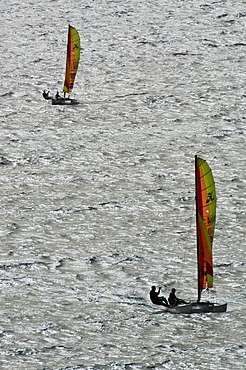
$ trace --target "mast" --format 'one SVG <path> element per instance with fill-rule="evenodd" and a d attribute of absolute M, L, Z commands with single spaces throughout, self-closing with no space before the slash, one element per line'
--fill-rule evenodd
<path fill-rule="evenodd" d="M 195 155 L 195 190 L 196 208 L 196 225 L 197 243 L 197 271 L 198 275 L 197 280 L 197 285 L 198 291 L 197 302 L 199 302 L 201 298 L 200 283 L 200 272 L 199 253 L 199 236 L 198 229 L 199 231 L 198 212 L 198 169 L 197 167 L 198 163 L 197 159 L 197 155 Z"/>

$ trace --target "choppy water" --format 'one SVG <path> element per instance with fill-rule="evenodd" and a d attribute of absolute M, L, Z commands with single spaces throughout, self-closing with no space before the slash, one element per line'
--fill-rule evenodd
<path fill-rule="evenodd" d="M 245 1 L 147 1 L 30 1 L 9 0 L 1 8 L 1 135 L 0 272 L 1 291 L 0 342 L 0 369 L 146 369 L 243 369 L 245 365 L 245 208 L 246 175 L 245 170 Z M 214 251 L 215 269 L 215 288 L 208 298 L 228 303 L 228 313 L 220 315 L 206 315 L 178 316 L 162 313 L 150 304 L 148 295 L 151 284 L 162 286 L 165 296 L 174 285 L 182 297 L 193 300 L 196 296 L 196 268 L 194 200 L 194 154 L 204 157 L 212 167 L 217 185 L 218 209 Z M 62 87 L 65 62 L 67 26 L 70 21 L 80 31 L 82 48 L 81 61 L 74 92 L 82 104 L 75 107 L 52 106 L 40 96 L 45 88 L 54 91 Z"/>

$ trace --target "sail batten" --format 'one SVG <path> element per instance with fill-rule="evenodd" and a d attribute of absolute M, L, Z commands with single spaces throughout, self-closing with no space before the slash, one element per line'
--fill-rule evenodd
<path fill-rule="evenodd" d="M 198 270 L 198 302 L 200 299 L 202 290 L 213 287 L 213 270 L 212 249 L 216 218 L 216 193 L 214 179 L 210 168 L 206 161 L 196 156 L 195 166 L 196 180 L 196 208 L 197 218 L 196 216 L 197 224 L 197 248 Z"/>
<path fill-rule="evenodd" d="M 69 25 L 68 32 L 67 54 L 66 66 L 65 77 L 64 85 L 63 89 L 64 93 L 68 93 L 72 92 L 73 87 L 78 67 L 80 58 L 80 39 L 79 35 L 77 31 L 73 26 Z"/>

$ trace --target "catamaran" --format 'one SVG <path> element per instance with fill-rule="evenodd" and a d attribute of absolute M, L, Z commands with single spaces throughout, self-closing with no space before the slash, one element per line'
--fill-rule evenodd
<path fill-rule="evenodd" d="M 227 303 L 223 303 L 221 304 L 201 301 L 201 295 L 203 290 L 213 288 L 213 267 L 212 250 L 215 226 L 216 218 L 216 204 L 217 202 L 215 184 L 211 169 L 205 160 L 196 156 L 195 157 L 195 178 L 196 200 L 196 218 L 197 240 L 197 269 L 198 273 L 197 284 L 197 301 L 172 307 L 168 307 L 166 310 L 173 313 L 193 313 L 226 312 L 227 308 Z"/>
<path fill-rule="evenodd" d="M 80 56 L 80 37 L 77 30 L 73 26 L 69 25 L 68 28 L 67 56 L 66 61 L 65 79 L 63 88 L 64 96 L 62 97 L 57 93 L 55 97 L 45 97 L 45 99 L 51 99 L 53 105 L 69 105 L 80 104 L 76 99 L 70 98 L 70 95 L 67 98 L 66 95 L 71 93 L 73 89 L 75 79 L 79 64 Z"/>

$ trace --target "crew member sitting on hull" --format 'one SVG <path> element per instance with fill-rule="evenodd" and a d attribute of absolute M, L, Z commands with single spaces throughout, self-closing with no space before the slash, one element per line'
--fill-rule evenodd
<path fill-rule="evenodd" d="M 166 307 L 169 307 L 168 303 L 166 298 L 162 296 L 159 296 L 161 288 L 160 286 L 157 292 L 156 289 L 156 287 L 154 286 L 153 285 L 150 291 L 150 300 L 151 300 L 153 304 L 160 305 L 162 305 Z"/>
<path fill-rule="evenodd" d="M 178 298 L 175 294 L 176 290 L 174 287 L 171 291 L 168 299 L 170 306 L 176 306 L 180 304 L 187 304 L 187 302 L 182 299 Z"/>
<path fill-rule="evenodd" d="M 58 91 L 57 92 L 55 96 L 56 100 L 61 99 L 61 98 Z"/>
<path fill-rule="evenodd" d="M 44 99 L 50 99 L 49 95 L 50 91 L 46 92 L 44 89 L 43 94 Z"/>

